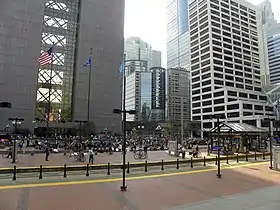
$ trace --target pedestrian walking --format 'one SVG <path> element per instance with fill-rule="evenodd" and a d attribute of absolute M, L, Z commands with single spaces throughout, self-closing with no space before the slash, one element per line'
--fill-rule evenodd
<path fill-rule="evenodd" d="M 45 152 L 45 161 L 49 161 L 50 150 L 48 145 L 46 145 Z"/>
<path fill-rule="evenodd" d="M 26 153 L 26 146 L 27 146 L 25 141 L 24 140 L 22 147 L 23 155 L 27 154 Z"/>
<path fill-rule="evenodd" d="M 89 153 L 89 164 L 93 164 L 94 160 L 94 153 L 92 148 L 90 148 Z"/>

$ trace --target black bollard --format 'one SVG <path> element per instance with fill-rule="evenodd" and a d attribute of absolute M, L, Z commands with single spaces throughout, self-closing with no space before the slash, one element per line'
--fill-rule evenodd
<path fill-rule="evenodd" d="M 228 153 L 226 157 L 227 158 L 226 161 L 227 164 L 229 164 Z"/>
<path fill-rule="evenodd" d="M 255 160 L 257 160 L 257 154 L 255 150 Z"/>
<path fill-rule="evenodd" d="M 64 173 L 63 177 L 66 178 L 67 176 L 67 167 L 65 163 L 64 168 Z"/>
<path fill-rule="evenodd" d="M 40 165 L 39 172 L 39 179 L 42 179 L 42 165 Z"/>
<path fill-rule="evenodd" d="M 237 159 L 237 163 L 239 163 L 239 158 L 238 153 L 236 157 Z"/>
<path fill-rule="evenodd" d="M 193 168 L 193 159 L 192 156 L 190 162 L 191 160 L 190 164 L 191 162 L 191 168 Z"/>
<path fill-rule="evenodd" d="M 145 161 L 145 166 L 144 164 L 145 170 L 146 173 L 147 171 L 147 161 Z"/>
<path fill-rule="evenodd" d="M 164 162 L 162 158 L 161 169 L 162 170 L 164 170 Z"/>
<path fill-rule="evenodd" d="M 263 160 L 265 160 L 265 152 L 263 152 Z"/>
<path fill-rule="evenodd" d="M 89 176 L 89 164 L 87 164 L 86 171 L 86 176 Z"/>
<path fill-rule="evenodd" d="M 216 165 L 217 165 L 218 159 L 216 155 L 215 164 Z"/>
<path fill-rule="evenodd" d="M 177 159 L 176 165 L 177 163 L 176 169 L 179 169 L 179 159 Z"/>
<path fill-rule="evenodd" d="M 206 166 L 206 159 L 204 155 L 204 164 L 202 165 Z"/>
<path fill-rule="evenodd" d="M 248 153 L 246 151 L 246 162 L 248 162 Z"/>
<path fill-rule="evenodd" d="M 107 168 L 107 175 L 110 175 L 110 163 L 108 161 Z"/>
<path fill-rule="evenodd" d="M 128 161 L 127 166 L 127 172 L 129 175 L 130 171 L 130 163 Z"/>
<path fill-rule="evenodd" d="M 16 172 L 17 170 L 15 165 L 13 171 L 13 176 L 12 180 L 16 180 Z"/>

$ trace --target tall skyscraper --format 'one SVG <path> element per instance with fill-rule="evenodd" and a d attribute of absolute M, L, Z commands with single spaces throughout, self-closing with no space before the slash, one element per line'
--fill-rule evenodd
<path fill-rule="evenodd" d="M 271 43 L 274 38 L 272 37 L 275 35 L 280 32 L 280 27 L 274 17 L 274 13 L 273 13 L 271 4 L 269 0 L 266 0 L 257 6 L 258 10 L 257 16 L 258 22 L 259 45 L 260 59 L 261 78 L 262 82 L 262 86 L 266 86 L 270 84 L 270 72 L 271 66 L 270 68 L 271 59 L 271 55 L 268 54 L 270 50 L 268 49 L 268 38 L 269 40 L 270 44 L 270 48 L 271 50 Z M 275 70 L 272 66 L 272 74 L 274 74 Z"/>
<path fill-rule="evenodd" d="M 127 115 L 127 121 L 139 121 L 143 122 L 156 121 L 161 121 L 165 119 L 165 69 L 160 67 L 155 67 L 148 70 L 147 61 L 131 60 L 125 61 L 126 73 L 126 110 L 135 110 L 138 112 L 134 115 Z"/>
<path fill-rule="evenodd" d="M 181 131 L 182 133 L 182 128 L 187 126 L 187 122 L 190 121 L 190 75 L 190 47 L 189 24 L 189 0 L 167 0 L 167 69 L 167 119 L 170 121 L 175 122 L 177 126 L 181 126 Z"/>
<path fill-rule="evenodd" d="M 269 0 L 267 0 L 258 5 L 259 13 L 259 21 L 260 25 L 259 30 L 261 37 L 262 45 L 260 45 L 260 55 L 263 55 L 263 59 L 260 60 L 265 62 L 265 76 L 266 82 L 263 83 L 263 85 L 275 84 L 280 82 L 280 62 L 279 60 L 280 50 L 278 49 L 280 45 L 279 43 L 280 39 L 280 24 L 278 24 L 274 17 L 274 13 L 273 13 L 271 4 Z"/>
<path fill-rule="evenodd" d="M 147 61 L 135 60 L 128 60 L 125 62 L 126 80 L 126 110 L 136 110 L 136 115 L 131 115 L 127 114 L 127 121 L 141 121 L 143 116 L 142 113 L 143 112 L 142 108 L 144 108 L 144 112 L 148 120 L 151 108 L 151 74 L 148 70 L 148 66 Z"/>
<path fill-rule="evenodd" d="M 162 113 L 162 101 L 161 97 L 165 97 L 165 95 L 162 95 L 162 91 L 165 92 L 165 83 L 162 82 L 162 78 L 165 73 L 161 67 L 161 51 L 152 50 L 152 46 L 137 37 L 130 37 L 125 40 L 126 68 L 126 109 L 132 109 L 137 111 L 136 115 L 127 115 L 127 121 L 140 121 L 144 122 L 160 120 L 165 117 L 165 109 Z"/>
<path fill-rule="evenodd" d="M 176 68 L 174 67 L 183 68 L 189 71 L 190 63 L 190 57 L 189 25 L 189 11 L 188 6 L 189 0 L 167 0 L 167 68 Z"/>
<path fill-rule="evenodd" d="M 260 73 L 260 63 L 256 7 L 248 2 L 240 0 L 206 0 L 202 1 L 192 0 L 190 3 L 190 22 L 191 56 L 192 98 L 192 119 L 196 121 L 201 121 L 203 130 L 213 128 L 215 119 L 211 119 L 214 114 L 225 114 L 228 121 L 249 123 L 256 126 L 261 127 L 261 120 L 272 114 L 271 108 L 266 106 L 266 96 L 262 93 Z"/>
<path fill-rule="evenodd" d="M 130 37 L 125 39 L 124 47 L 124 51 L 126 55 L 126 60 L 140 60 L 147 61 L 147 67 L 149 68 L 152 62 L 152 46 L 145 42 L 140 39 L 141 38 L 135 37 Z"/>
<path fill-rule="evenodd" d="M 160 51 L 152 50 L 152 46 L 146 42 L 145 42 L 138 37 L 130 37 L 125 39 L 124 49 L 126 56 L 126 60 L 140 60 L 147 61 L 148 69 L 152 67 L 161 67 L 161 53 Z"/>
<path fill-rule="evenodd" d="M 162 61 L 161 57 L 162 57 L 161 51 L 153 50 L 152 51 L 152 61 L 151 68 L 156 67 L 161 67 L 162 65 Z"/>
<path fill-rule="evenodd" d="M 104 127 L 110 128 L 113 123 L 116 129 L 120 128 L 121 120 L 120 116 L 112 114 L 112 109 L 121 107 L 121 83 L 118 70 L 123 50 L 124 0 L 113 1 L 109 0 L 96 1 L 92 0 L 83 1 L 79 0 L 32 0 L 27 2 L 19 0 L 12 1 L 6 0 L 1 2 L 0 15 L 1 35 L 0 40 L 0 52 L 4 58 L 0 60 L 0 99 L 12 103 L 12 109 L 6 110 L 1 110 L 0 128 L 7 124 L 8 117 L 18 116 L 25 119 L 23 126 L 32 128 L 32 122 L 36 117 L 45 122 L 48 110 L 47 105 L 50 97 L 51 105 L 50 114 L 53 128 L 61 121 L 66 122 L 65 126 L 72 126 L 68 121 L 81 120 L 87 120 L 88 68 L 81 68 L 88 58 L 92 46 L 92 72 L 90 112 L 90 118 L 95 124 L 98 130 L 103 130 Z M 53 64 L 39 67 L 37 60 L 41 52 L 50 48 L 54 43 Z M 36 125 L 44 127 L 46 123 Z M 111 26 L 107 27 L 109 19 Z M 104 81 L 111 81 L 109 85 Z"/>
<path fill-rule="evenodd" d="M 280 83 L 280 24 L 278 29 L 277 27 L 275 32 L 269 31 L 271 32 L 268 32 L 267 46 L 268 52 L 269 70 L 270 76 L 270 83 L 272 84 L 276 84 Z"/>

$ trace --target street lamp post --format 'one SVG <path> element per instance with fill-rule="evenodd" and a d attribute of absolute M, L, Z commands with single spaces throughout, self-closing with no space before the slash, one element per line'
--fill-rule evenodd
<path fill-rule="evenodd" d="M 269 140 L 269 145 L 270 149 L 269 147 L 270 157 L 270 167 L 268 168 L 273 169 L 272 158 L 273 160 L 272 149 L 272 144 L 271 129 L 271 119 L 269 119 L 269 136 L 268 134 Z"/>
<path fill-rule="evenodd" d="M 83 149 L 82 146 L 81 141 L 82 143 L 82 125 L 83 123 L 87 123 L 88 121 L 75 120 L 75 122 L 79 123 L 79 138 L 81 149 L 81 153 Z"/>
<path fill-rule="evenodd" d="M 126 191 L 127 188 L 126 183 L 125 177 L 126 169 L 126 114 L 130 114 L 135 115 L 136 113 L 136 111 L 134 110 L 128 110 L 122 109 L 124 110 L 118 109 L 113 109 L 113 113 L 118 114 L 123 114 L 123 143 L 122 147 L 123 157 L 123 164 L 122 168 L 123 172 L 122 182 L 121 191 Z"/>
<path fill-rule="evenodd" d="M 17 136 L 17 132 L 18 126 L 20 126 L 22 121 L 25 121 L 23 120 L 25 119 L 16 117 L 14 118 L 9 118 L 8 120 L 12 121 L 12 125 L 14 126 L 14 131 Z M 16 161 L 16 138 L 14 138 L 13 145 L 13 156 L 12 163 L 15 163 Z"/>
<path fill-rule="evenodd" d="M 144 135 L 143 134 L 143 132 L 144 126 L 142 122 L 141 124 L 137 126 L 140 136 Z"/>
<path fill-rule="evenodd" d="M 217 149 L 218 153 L 218 164 L 217 162 L 218 167 L 217 176 L 216 174 L 217 178 L 221 178 L 221 172 L 220 157 L 220 153 L 221 149 L 220 142 L 220 118 L 225 117 L 222 115 L 213 115 L 212 117 L 216 119 L 217 119 L 218 132 L 217 141 L 218 146 L 217 147 L 218 151 Z"/>

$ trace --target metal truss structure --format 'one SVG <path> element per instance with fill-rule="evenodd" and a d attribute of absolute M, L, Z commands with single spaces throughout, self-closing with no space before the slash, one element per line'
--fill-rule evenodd
<path fill-rule="evenodd" d="M 280 94 L 280 84 L 275 84 L 273 85 L 269 85 L 262 88 L 267 98 L 268 102 L 269 105 L 273 107 L 274 113 L 276 114 L 278 121 L 280 116 L 279 110 Z"/>
<path fill-rule="evenodd" d="M 47 120 L 48 112 L 49 110 L 49 121 L 56 122 L 67 121 L 71 121 L 73 79 L 75 64 L 75 49 L 77 38 L 77 32 L 79 8 L 79 4 L 80 0 L 47 0 L 45 4 L 43 30 L 42 29 L 41 52 L 45 51 L 54 44 L 53 51 L 53 61 L 52 65 L 44 66 L 38 69 L 37 105 L 36 106 L 36 118 L 44 121 Z"/>

